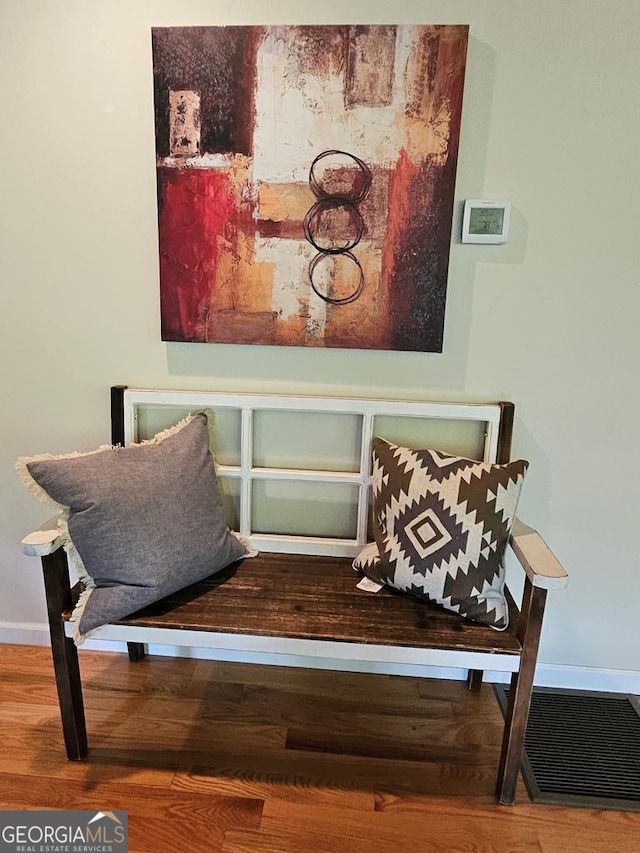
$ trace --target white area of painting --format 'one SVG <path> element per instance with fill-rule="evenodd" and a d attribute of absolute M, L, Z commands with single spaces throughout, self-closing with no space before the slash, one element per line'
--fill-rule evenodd
<path fill-rule="evenodd" d="M 274 275 L 271 308 L 284 320 L 307 314 L 306 333 L 308 339 L 317 338 L 323 334 L 326 321 L 326 303 L 313 292 L 308 283 L 308 267 L 317 251 L 306 241 L 283 240 L 279 238 L 264 238 L 256 237 L 254 246 L 256 263 L 273 263 Z"/>
<path fill-rule="evenodd" d="M 314 340 L 319 341 L 323 338 L 326 325 L 327 313 L 327 303 L 320 298 L 309 288 L 308 304 L 309 303 L 307 322 L 305 328 L 306 339 L 308 343 L 313 343 Z"/>
<path fill-rule="evenodd" d="M 271 306 L 284 320 L 298 316 L 304 309 L 307 301 L 309 287 L 305 284 L 309 262 L 315 254 L 314 248 L 304 241 L 283 240 L 279 238 L 267 238 L 255 237 L 255 259 L 257 264 L 270 263 L 274 264 L 274 273 L 273 296 Z"/>
<path fill-rule="evenodd" d="M 197 155 L 200 150 L 201 126 L 200 94 L 192 90 L 170 90 L 169 95 L 170 141 L 170 151 L 172 155 L 183 154 L 193 156 Z"/>
<path fill-rule="evenodd" d="M 168 156 L 161 159 L 160 163 L 164 166 L 175 167 L 179 166 L 182 167 L 206 169 L 228 169 L 232 167 L 234 160 L 233 155 L 218 153 L 204 153 L 206 154 L 191 157 L 175 156 Z"/>
<path fill-rule="evenodd" d="M 352 153 L 373 163 L 395 165 L 398 155 L 398 139 L 395 127 L 403 112 L 406 95 L 404 90 L 403 73 L 411 48 L 411 27 L 397 27 L 393 102 L 387 107 L 357 106 L 346 110 L 344 100 L 344 74 L 320 78 L 313 75 L 298 77 L 294 88 L 287 74 L 288 66 L 286 54 L 295 51 L 295 30 L 274 27 L 260 44 L 257 55 L 256 118 L 254 133 L 254 180 L 268 182 L 308 182 L 310 164 L 321 151 L 334 148 Z M 317 140 L 322 140 L 320 150 Z"/>

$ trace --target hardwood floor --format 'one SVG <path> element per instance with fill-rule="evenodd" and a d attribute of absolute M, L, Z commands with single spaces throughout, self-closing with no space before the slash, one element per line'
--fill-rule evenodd
<path fill-rule="evenodd" d="M 516 807 L 497 806 L 493 793 L 501 730 L 501 715 L 489 684 L 474 696 L 462 683 L 153 657 L 133 665 L 125 654 L 85 652 L 81 653 L 90 753 L 86 764 L 66 761 L 48 648 L 4 645 L 0 658 L 0 809 L 123 809 L 128 811 L 131 853 L 410 853 L 640 853 L 640 814 L 532 805 L 521 782 Z"/>

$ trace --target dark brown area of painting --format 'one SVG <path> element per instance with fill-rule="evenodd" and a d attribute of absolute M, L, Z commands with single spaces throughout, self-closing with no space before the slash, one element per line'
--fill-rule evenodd
<path fill-rule="evenodd" d="M 255 56 L 258 42 L 263 32 L 262 27 L 195 27 L 153 28 L 152 35 L 156 132 L 156 152 L 159 157 L 169 156 L 169 90 L 197 90 L 201 99 L 201 149 L 203 153 L 237 153 L 251 155 L 253 144 L 255 65 Z"/>
<path fill-rule="evenodd" d="M 416 76 L 414 89 L 407 93 L 406 113 L 410 116 L 418 116 L 422 114 L 425 99 L 432 95 L 436 81 L 436 73 L 438 65 L 438 58 L 440 43 L 440 28 L 429 28 L 423 32 L 421 40 L 421 49 L 418 53 L 419 65 L 419 72 Z"/>
<path fill-rule="evenodd" d="M 285 220 L 281 221 L 269 220 L 257 220 L 255 224 L 255 230 L 257 235 L 263 238 L 274 238 L 289 239 L 299 241 L 304 238 L 303 226 L 301 221 L 297 221 Z"/>
<path fill-rule="evenodd" d="M 395 60 L 396 26 L 351 26 L 345 86 L 345 104 L 347 108 L 357 105 L 376 107 L 385 106 L 391 103 L 392 98 Z"/>
<path fill-rule="evenodd" d="M 363 218 L 365 229 L 363 239 L 376 241 L 381 244 L 385 237 L 389 208 L 389 198 L 390 170 L 385 166 L 372 164 L 370 168 L 372 177 L 370 190 L 366 197 L 359 205 L 359 210 Z"/>
<path fill-rule="evenodd" d="M 293 65 L 292 71 L 294 75 L 300 74 L 323 77 L 332 74 L 339 74 L 346 64 L 346 53 L 350 26 L 326 25 L 324 26 L 299 26 L 286 28 L 295 32 L 295 52 L 287 57 L 288 61 Z M 294 85 L 295 77 L 291 81 Z"/>
<path fill-rule="evenodd" d="M 340 158 L 350 159 L 348 155 L 339 153 L 331 157 L 324 158 L 315 165 L 313 171 L 314 186 L 312 188 L 315 194 L 319 198 L 334 196 L 351 201 L 357 202 L 363 199 L 368 191 L 371 170 L 352 166 L 348 163 L 343 165 L 338 162 Z"/>
<path fill-rule="evenodd" d="M 324 199 L 315 204 L 306 220 L 307 238 L 319 251 L 335 252 L 355 247 L 360 240 L 364 231 L 364 222 L 356 206 L 348 202 L 337 200 Z"/>
<path fill-rule="evenodd" d="M 451 219 L 455 172 L 426 163 L 421 166 L 417 174 L 410 180 L 408 194 L 417 198 L 432 197 L 426 221 L 414 217 L 406 220 L 395 249 L 394 266 L 389 285 L 389 313 L 391 321 L 391 349 L 442 352 L 444 315 L 450 242 Z"/>
<path fill-rule="evenodd" d="M 442 352 L 446 293 L 458 146 L 460 127 L 468 27 L 442 27 L 438 39 L 437 74 L 433 87 L 437 107 L 438 97 L 447 98 L 451 113 L 449 153 L 444 165 L 438 165 L 434 158 L 428 158 L 409 177 L 403 192 L 408 201 L 415 198 L 428 200 L 426 222 L 412 215 L 409 207 L 402 223 L 396 223 L 393 266 L 388 285 L 390 299 L 391 345 L 392 349 Z"/>

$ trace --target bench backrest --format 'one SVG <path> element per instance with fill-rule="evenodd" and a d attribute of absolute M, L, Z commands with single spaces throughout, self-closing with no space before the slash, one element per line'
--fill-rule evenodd
<path fill-rule="evenodd" d="M 146 439 L 181 420 L 185 415 L 204 409 L 213 411 L 211 442 L 230 527 L 240 532 L 257 550 L 286 553 L 309 553 L 336 556 L 356 556 L 369 537 L 370 445 L 374 435 L 414 449 L 429 448 L 490 462 L 508 462 L 513 418 L 513 404 L 504 402 L 492 404 L 408 401 L 259 394 L 143 390 L 118 387 L 112 389 L 112 442 L 125 444 Z"/>

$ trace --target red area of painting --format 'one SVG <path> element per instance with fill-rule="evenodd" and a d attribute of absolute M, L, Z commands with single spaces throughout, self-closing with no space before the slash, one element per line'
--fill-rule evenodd
<path fill-rule="evenodd" d="M 215 279 L 215 272 L 222 254 L 236 243 L 238 213 L 230 177 L 223 171 L 166 168 L 161 166 L 158 171 L 160 274 L 162 328 L 162 340 L 179 341 L 206 341 L 207 314 Z"/>
<path fill-rule="evenodd" d="M 382 290 L 385 300 L 385 316 L 391 327 L 388 331 L 389 336 L 399 320 L 412 310 L 411 293 L 403 292 L 398 286 L 398 281 L 409 273 L 413 259 L 410 252 L 405 252 L 406 234 L 411 219 L 415 214 L 417 200 L 411 192 L 413 183 L 419 168 L 413 164 L 405 150 L 401 148 L 395 170 L 391 174 L 389 188 L 389 207 L 382 268 Z M 386 345 L 390 346 L 389 339 Z"/>

